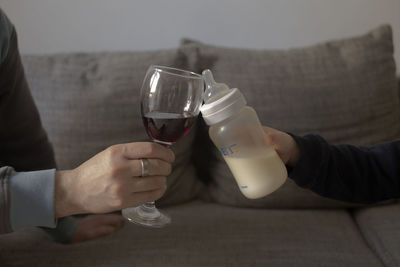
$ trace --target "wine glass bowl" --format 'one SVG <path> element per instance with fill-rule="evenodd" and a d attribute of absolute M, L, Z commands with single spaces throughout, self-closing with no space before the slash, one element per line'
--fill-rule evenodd
<path fill-rule="evenodd" d="M 204 84 L 202 76 L 193 72 L 170 67 L 151 65 L 147 71 L 141 89 L 140 97 L 141 101 L 141 112 L 144 126 L 149 137 L 155 142 L 166 146 L 170 146 L 188 133 L 196 120 L 202 103 L 204 90 Z M 162 227 L 170 223 L 170 217 L 156 209 L 154 202 L 150 202 L 138 207 L 125 208 L 122 212 L 123 216 L 132 222 L 142 225 L 152 227 Z"/>
<path fill-rule="evenodd" d="M 188 133 L 191 127 L 195 121 L 202 101 L 203 91 L 203 80 L 201 75 L 187 71 L 169 67 L 155 66 L 151 66 L 147 72 L 141 92 L 141 110 L 144 125 L 148 134 L 155 142 L 163 144 L 170 145 L 175 142 Z"/>

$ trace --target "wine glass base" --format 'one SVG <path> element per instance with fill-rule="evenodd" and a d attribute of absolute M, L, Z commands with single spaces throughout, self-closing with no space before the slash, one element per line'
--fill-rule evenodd
<path fill-rule="evenodd" d="M 145 209 L 141 206 L 137 207 L 133 207 L 127 208 L 122 210 L 122 214 L 124 218 L 125 218 L 130 222 L 143 226 L 154 228 L 161 228 L 166 226 L 171 223 L 171 218 L 167 215 L 161 212 L 156 209 L 152 211 L 147 210 Z"/>

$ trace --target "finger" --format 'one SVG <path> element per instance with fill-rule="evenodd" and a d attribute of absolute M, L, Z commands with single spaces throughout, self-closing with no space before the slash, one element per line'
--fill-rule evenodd
<path fill-rule="evenodd" d="M 139 177 L 141 178 L 134 177 L 128 178 L 130 179 L 126 184 L 125 188 L 127 188 L 127 194 L 157 190 L 159 189 L 166 188 L 166 177 L 164 176 L 148 176 L 146 177 Z"/>
<path fill-rule="evenodd" d="M 165 161 L 171 163 L 175 160 L 175 156 L 171 149 L 165 147 L 159 144 L 154 143 L 150 142 L 137 142 L 131 143 L 123 144 L 123 153 L 126 158 L 130 159 L 151 158 L 156 159 L 160 159 Z"/>
<path fill-rule="evenodd" d="M 264 139 L 264 143 L 269 146 L 274 147 L 272 148 L 277 149 L 278 142 L 277 141 L 277 135 L 278 131 L 272 128 L 265 126 L 263 126 L 264 132 L 265 132 Z"/>
<path fill-rule="evenodd" d="M 282 132 L 276 129 L 265 126 L 263 126 L 264 132 L 268 135 L 270 135 L 275 136 L 280 134 Z"/>
<path fill-rule="evenodd" d="M 162 160 L 158 159 L 148 159 L 148 169 L 149 171 L 148 176 L 167 176 L 171 174 L 172 168 L 171 164 Z M 130 172 L 129 176 L 135 176 L 139 177 L 142 176 L 142 165 L 141 160 L 130 160 L 129 163 L 130 167 L 129 168 Z"/>
<path fill-rule="evenodd" d="M 264 137 L 264 143 L 268 146 L 272 147 L 274 146 L 273 139 L 270 135 L 266 134 Z"/>
<path fill-rule="evenodd" d="M 145 203 L 155 201 L 162 197 L 166 190 L 166 187 L 165 187 L 163 188 L 162 188 L 155 190 L 143 192 L 139 192 L 133 193 L 130 197 L 129 202 L 128 200 L 129 205 L 125 206 L 128 207 L 133 206 L 137 206 Z"/>
<path fill-rule="evenodd" d="M 271 131 L 272 129 L 272 128 L 265 126 L 263 126 L 264 131 L 267 133 Z"/>

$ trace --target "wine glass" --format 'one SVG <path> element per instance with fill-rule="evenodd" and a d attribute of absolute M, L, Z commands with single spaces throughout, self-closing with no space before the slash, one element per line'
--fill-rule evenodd
<path fill-rule="evenodd" d="M 141 112 L 144 125 L 149 136 L 154 142 L 167 146 L 170 146 L 188 133 L 194 123 L 199 112 L 203 97 L 204 85 L 202 76 L 193 72 L 170 67 L 151 65 L 145 76 L 141 90 Z M 122 210 L 123 216 L 131 222 L 146 226 L 160 228 L 172 222 L 169 216 L 159 211 L 155 206 L 154 202 L 149 202 L 137 207 L 126 208 Z"/>

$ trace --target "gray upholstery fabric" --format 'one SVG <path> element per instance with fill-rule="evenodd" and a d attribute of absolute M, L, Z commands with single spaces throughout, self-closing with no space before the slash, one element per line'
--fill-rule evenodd
<path fill-rule="evenodd" d="M 123 229 L 111 236 L 92 242 L 88 242 L 75 245 L 62 245 L 51 243 L 37 236 L 36 232 L 32 233 L 36 238 L 29 237 L 26 233 L 18 233 L 20 238 L 0 238 L 0 256 L 5 264 L 11 264 L 27 266 L 150 266 L 260 266 L 302 266 L 306 267 L 321 266 L 383 266 L 379 260 L 367 246 L 350 215 L 344 210 L 271 210 L 235 208 L 195 201 L 191 203 L 170 207 L 165 210 L 173 217 L 173 223 L 165 229 L 149 229 L 126 223 Z"/>
<path fill-rule="evenodd" d="M 183 46 L 199 72 L 207 68 L 211 69 L 217 82 L 223 82 L 240 89 L 248 100 L 248 104 L 256 110 L 262 123 L 278 129 L 300 135 L 310 132 L 320 134 L 332 143 L 346 143 L 358 145 L 366 145 L 394 139 L 400 137 L 400 108 L 393 54 L 392 32 L 390 26 L 382 26 L 362 36 L 348 39 L 333 41 L 309 47 L 282 51 L 252 50 L 219 47 L 183 40 Z M 209 187 L 211 199 L 225 204 L 248 207 L 328 207 L 351 206 L 345 203 L 324 199 L 298 188 L 290 179 L 280 190 L 261 200 L 248 200 L 241 195 L 231 174 L 220 154 L 210 143 L 202 147 L 198 154 L 202 154 L 198 161 L 203 169 L 210 170 L 202 175 L 212 181 Z M 204 144 L 206 132 L 202 129 L 203 133 L 200 137 Z"/>
<path fill-rule="evenodd" d="M 391 267 L 400 266 L 400 202 L 392 205 L 381 207 L 366 208 L 357 210 L 354 214 L 355 219 L 361 231 L 370 247 L 371 247 L 386 265 Z"/>
<path fill-rule="evenodd" d="M 113 144 L 149 140 L 143 126 L 140 110 L 140 104 L 139 93 L 146 70 L 152 64 L 164 65 L 185 68 L 185 58 L 176 50 L 164 50 L 166 51 L 138 52 L 90 53 L 23 56 L 27 79 L 31 87 L 32 94 L 38 107 L 44 125 L 54 148 L 59 169 L 67 169 L 74 168 L 102 150 Z M 194 132 L 182 139 L 173 149 L 176 154 L 176 161 L 173 167 L 173 172 L 168 179 L 168 191 L 158 204 L 170 204 L 183 202 L 194 197 L 200 185 L 193 166 L 190 162 L 191 152 L 190 148 L 194 137 Z"/>

